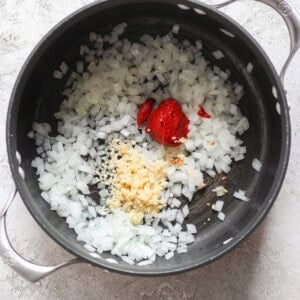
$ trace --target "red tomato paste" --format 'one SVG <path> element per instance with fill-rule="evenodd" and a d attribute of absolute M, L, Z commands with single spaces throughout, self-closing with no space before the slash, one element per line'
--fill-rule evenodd
<path fill-rule="evenodd" d="M 148 115 L 150 105 L 147 98 L 146 102 L 140 107 L 138 114 L 138 118 L 137 123 L 140 124 L 144 122 L 148 117 L 148 122 L 146 128 L 146 132 L 156 141 L 161 144 L 168 146 L 179 146 L 182 138 L 186 138 L 189 131 L 189 121 L 187 117 L 183 111 L 180 104 L 173 98 L 169 98 L 161 102 L 158 107 L 152 110 L 154 104 L 152 103 L 150 115 Z M 139 115 L 147 115 L 147 118 L 139 117 Z M 140 113 L 141 108 L 143 111 Z M 147 113 L 142 112 L 146 111 Z"/>

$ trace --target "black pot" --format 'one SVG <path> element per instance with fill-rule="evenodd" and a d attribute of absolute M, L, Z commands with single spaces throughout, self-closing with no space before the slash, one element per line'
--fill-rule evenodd
<path fill-rule="evenodd" d="M 241 243 L 258 225 L 262 221 L 274 202 L 284 179 L 289 157 L 291 132 L 288 105 L 282 83 L 271 62 L 262 49 L 247 32 L 231 19 L 215 9 L 222 6 L 211 7 L 195 1 L 179 0 L 110 0 L 97 2 L 83 8 L 65 19 L 46 35 L 31 54 L 20 73 L 11 96 L 7 119 L 7 141 L 9 161 L 17 189 L 29 211 L 44 230 L 57 242 L 79 258 L 65 264 L 83 261 L 114 271 L 136 275 L 164 275 L 185 271 L 202 266 L 220 257 Z M 174 23 L 180 24 L 179 38 L 186 38 L 192 41 L 199 39 L 203 41 L 204 48 L 203 53 L 211 63 L 232 71 L 231 80 L 240 82 L 245 88 L 245 99 L 241 101 L 240 107 L 244 115 L 249 119 L 250 129 L 243 137 L 247 150 L 246 159 L 235 165 L 225 182 L 230 191 L 240 188 L 246 190 L 251 201 L 244 203 L 233 200 L 231 196 L 225 197 L 225 222 L 221 223 L 206 205 L 210 193 L 201 195 L 191 203 L 189 221 L 197 225 L 199 233 L 186 254 L 177 254 L 170 260 L 158 259 L 151 265 L 141 267 L 128 265 L 121 261 L 117 265 L 108 261 L 110 254 L 103 254 L 103 258 L 93 257 L 76 239 L 76 235 L 56 213 L 50 210 L 49 206 L 41 197 L 35 170 L 30 166 L 32 159 L 36 156 L 35 145 L 27 136 L 34 120 L 48 122 L 55 126 L 53 115 L 58 109 L 62 98 L 61 93 L 66 82 L 54 80 L 52 74 L 62 61 L 73 67 L 79 55 L 78 51 L 80 44 L 88 44 L 89 31 L 104 33 L 111 31 L 112 27 L 124 21 L 129 24 L 124 36 L 135 41 L 144 33 L 163 35 L 170 31 Z M 12 197 L 1 215 L 0 232 L 0 254 L 7 259 L 15 270 L 29 280 L 35 281 L 63 266 L 46 267 L 38 266 L 23 259 L 12 248 L 6 236 L 5 216 Z M 300 44 L 300 20 L 295 10 L 284 1 L 274 0 L 260 0 L 276 9 L 284 18 L 291 34 L 292 45 L 291 54 L 281 75 L 282 80 L 287 66 Z M 257 158 L 263 162 L 262 171 L 256 172 L 251 166 L 253 158 Z M 227 56 L 219 61 L 210 53 L 219 48 Z M 254 65 L 253 73 L 249 74 L 246 69 L 249 62 Z M 233 0 L 224 3 L 230 4 Z"/>

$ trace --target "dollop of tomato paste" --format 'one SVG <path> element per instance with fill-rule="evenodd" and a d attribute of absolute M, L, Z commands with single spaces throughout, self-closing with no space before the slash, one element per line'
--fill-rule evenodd
<path fill-rule="evenodd" d="M 151 105 L 151 111 L 148 119 L 148 108 L 147 113 L 148 122 L 146 126 L 146 132 L 156 141 L 161 144 L 174 147 L 178 146 L 182 143 L 181 139 L 187 137 L 189 130 L 189 121 L 187 117 L 183 111 L 181 106 L 174 98 L 170 98 L 163 101 L 153 110 Z M 144 109 L 142 104 L 138 113 L 138 117 L 137 123 L 141 125 L 141 120 L 139 120 L 139 115 L 143 115 L 139 111 Z"/>
<path fill-rule="evenodd" d="M 142 126 L 143 124 L 148 118 L 150 114 L 153 109 L 153 106 L 155 102 L 155 99 L 151 98 L 148 98 L 140 107 L 138 111 L 137 118 L 137 126 L 138 128 Z"/>
<path fill-rule="evenodd" d="M 207 113 L 203 106 L 201 105 L 199 105 L 199 109 L 198 112 L 197 112 L 200 117 L 205 118 L 211 118 L 211 115 Z"/>

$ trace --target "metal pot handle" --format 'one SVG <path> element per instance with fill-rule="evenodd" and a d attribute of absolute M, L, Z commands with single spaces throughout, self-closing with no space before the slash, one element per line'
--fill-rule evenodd
<path fill-rule="evenodd" d="M 36 282 L 55 271 L 69 265 L 82 262 L 80 259 L 76 258 L 55 266 L 44 266 L 36 264 L 25 259 L 18 254 L 13 247 L 10 242 L 8 238 L 6 226 L 6 215 L 9 208 L 16 195 L 16 189 L 9 198 L 0 214 L 0 256 L 3 260 L 7 264 L 20 275 L 27 280 L 31 282 Z"/>
<path fill-rule="evenodd" d="M 265 4 L 271 7 L 277 11 L 281 15 L 285 22 L 288 28 L 290 36 L 290 52 L 289 56 L 284 65 L 280 73 L 280 77 L 283 83 L 286 71 L 298 49 L 300 48 L 300 15 L 293 6 L 288 3 L 288 1 L 282 0 L 255 0 Z M 214 5 L 212 6 L 216 8 L 221 8 L 233 3 L 237 2 L 239 0 L 229 0 L 220 4 Z"/>

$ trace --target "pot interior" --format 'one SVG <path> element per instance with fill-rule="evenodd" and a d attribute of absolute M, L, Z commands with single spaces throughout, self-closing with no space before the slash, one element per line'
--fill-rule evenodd
<path fill-rule="evenodd" d="M 96 264 L 117 271 L 139 274 L 160 274 L 171 273 L 207 263 L 230 249 L 252 230 L 269 208 L 280 187 L 285 170 L 289 144 L 287 105 L 279 80 L 268 60 L 258 47 L 240 28 L 218 13 L 202 5 L 185 1 L 180 2 L 191 9 L 182 9 L 176 1 L 128 1 L 115 0 L 93 4 L 68 18 L 51 32 L 36 49 L 26 64 L 18 80 L 12 99 L 8 121 L 8 144 L 13 170 L 20 194 L 28 208 L 36 219 L 52 237 L 76 255 Z M 120 260 L 118 264 L 112 264 L 105 260 L 111 256 L 105 253 L 99 258 L 91 256 L 81 243 L 76 241 L 76 234 L 56 213 L 50 210 L 48 205 L 41 197 L 35 170 L 31 166 L 31 161 L 36 155 L 34 142 L 27 137 L 33 122 L 49 122 L 54 130 L 56 123 L 53 114 L 58 111 L 63 98 L 62 94 L 66 80 L 57 80 L 53 78 L 53 73 L 64 60 L 69 67 L 69 72 L 76 69 L 76 61 L 80 60 L 79 53 L 80 45 L 89 45 L 89 31 L 97 32 L 103 35 L 110 32 L 113 26 L 127 21 L 128 27 L 123 37 L 136 42 L 142 34 L 147 33 L 154 36 L 167 34 L 172 28 L 174 23 L 180 24 L 179 39 L 187 39 L 191 41 L 203 40 L 203 53 L 212 66 L 217 65 L 223 70 L 229 69 L 231 73 L 230 81 L 242 84 L 245 88 L 245 94 L 239 105 L 243 113 L 249 119 L 250 129 L 241 137 L 248 149 L 245 160 L 233 164 L 232 170 L 224 181 L 221 175 L 213 179 L 206 179 L 211 183 L 208 188 L 196 194 L 190 205 L 190 214 L 188 220 L 196 225 L 198 230 L 195 243 L 190 245 L 188 253 L 176 255 L 169 260 L 159 258 L 151 265 L 141 267 L 128 265 Z M 206 202 L 213 203 L 217 199 L 210 189 L 220 184 L 224 185 L 230 192 L 222 198 L 226 203 L 223 210 L 226 215 L 225 222 L 219 221 Z M 251 201 L 245 203 L 234 199 L 232 193 L 239 189 L 246 190 Z M 25 181 L 17 173 L 18 166 L 14 154 L 17 149 L 23 158 L 21 167 L 25 170 Z M 254 157 L 263 162 L 263 169 L 258 173 L 250 166 Z M 219 48 L 227 56 L 223 59 L 217 60 L 211 53 Z M 248 74 L 246 68 L 249 62 L 254 66 L 252 74 Z M 278 101 L 282 112 L 278 114 L 275 107 Z M 272 92 L 272 88 L 277 90 L 277 101 Z M 223 243 L 230 238 L 234 239 L 227 244 Z"/>

